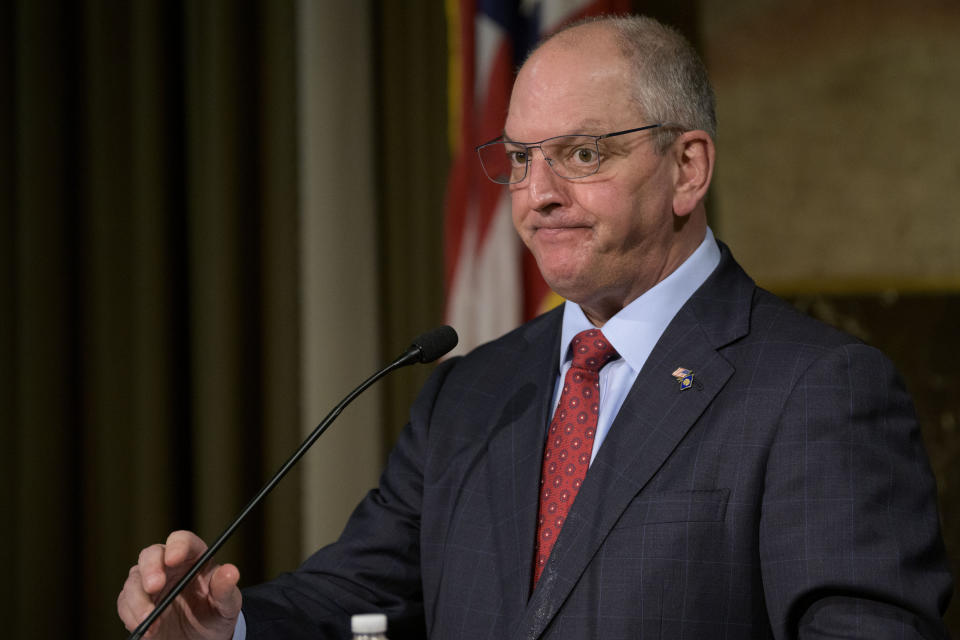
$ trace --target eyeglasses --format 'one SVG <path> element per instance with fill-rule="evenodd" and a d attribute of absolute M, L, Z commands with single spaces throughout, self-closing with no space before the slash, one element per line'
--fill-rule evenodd
<path fill-rule="evenodd" d="M 534 143 L 526 143 L 504 140 L 502 136 L 476 147 L 483 170 L 489 179 L 498 184 L 515 184 L 523 181 L 527 174 L 529 165 L 532 159 L 532 149 L 539 148 L 547 163 L 557 176 L 567 179 L 579 179 L 595 174 L 599 171 L 600 161 L 599 140 L 664 126 L 661 123 L 599 135 L 584 135 L 580 134 L 556 136 Z"/>

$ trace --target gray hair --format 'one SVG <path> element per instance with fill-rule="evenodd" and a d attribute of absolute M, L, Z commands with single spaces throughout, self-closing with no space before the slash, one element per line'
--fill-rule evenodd
<path fill-rule="evenodd" d="M 677 130 L 704 130 L 715 140 L 717 128 L 714 91 L 702 60 L 688 40 L 676 30 L 651 18 L 643 16 L 599 16 L 570 23 L 540 43 L 538 49 L 551 40 L 577 27 L 591 24 L 610 30 L 625 59 L 631 66 L 635 82 L 633 94 L 640 110 L 653 123 L 657 122 L 672 125 L 669 129 L 657 130 L 657 146 L 662 152 L 677 135 Z"/>

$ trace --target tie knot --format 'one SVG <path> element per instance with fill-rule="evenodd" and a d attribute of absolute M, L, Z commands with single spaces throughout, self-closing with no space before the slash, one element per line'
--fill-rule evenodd
<path fill-rule="evenodd" d="M 579 332 L 570 343 L 573 354 L 572 366 L 597 372 L 610 361 L 620 356 L 598 328 Z"/>

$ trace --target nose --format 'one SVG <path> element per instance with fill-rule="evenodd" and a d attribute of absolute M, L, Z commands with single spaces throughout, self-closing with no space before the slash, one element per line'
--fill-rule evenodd
<path fill-rule="evenodd" d="M 561 178 L 554 172 L 542 150 L 538 147 L 539 155 L 532 152 L 525 182 L 520 184 L 526 188 L 530 208 L 540 211 L 547 211 L 557 205 L 562 204 L 564 184 L 566 181 Z"/>

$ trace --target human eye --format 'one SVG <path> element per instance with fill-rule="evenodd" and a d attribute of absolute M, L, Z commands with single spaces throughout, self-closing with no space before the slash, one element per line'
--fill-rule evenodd
<path fill-rule="evenodd" d="M 571 162 L 582 165 L 587 165 L 591 166 L 597 163 L 598 159 L 598 152 L 595 144 L 584 144 L 574 147 L 570 155 Z"/>
<path fill-rule="evenodd" d="M 578 136 L 573 136 L 557 140 L 554 157 L 557 159 L 563 173 L 566 177 L 578 177 L 591 174 L 597 170 L 600 160 L 597 144 L 593 138 Z"/>
<path fill-rule="evenodd" d="M 562 136 L 551 140 L 549 146 L 551 155 L 554 159 L 571 168 L 588 168 L 596 165 L 599 156 L 596 142 L 591 136 Z"/>
<path fill-rule="evenodd" d="M 518 145 L 506 145 L 506 155 L 509 162 L 513 167 L 524 167 L 528 160 L 528 154 L 525 147 Z"/>

